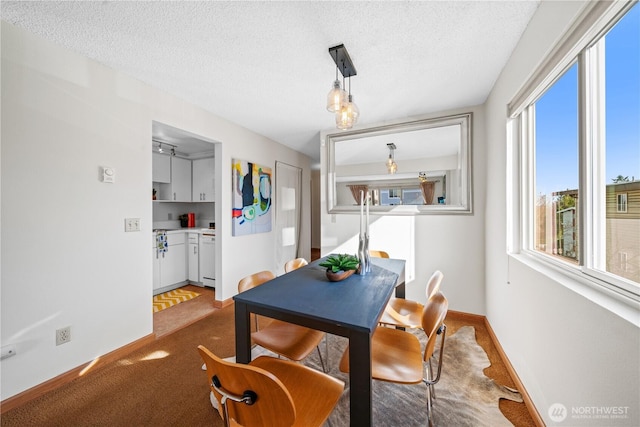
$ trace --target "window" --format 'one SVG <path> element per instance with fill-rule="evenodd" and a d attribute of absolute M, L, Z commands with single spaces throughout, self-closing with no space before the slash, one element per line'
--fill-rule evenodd
<path fill-rule="evenodd" d="M 415 185 L 408 187 L 387 188 L 373 189 L 374 192 L 379 192 L 380 197 L 379 204 L 383 206 L 396 205 L 424 205 L 424 201 L 421 189 Z M 378 198 L 374 194 L 374 200 Z"/>
<path fill-rule="evenodd" d="M 626 192 L 621 194 L 617 194 L 617 212 L 627 212 L 627 196 Z"/>
<path fill-rule="evenodd" d="M 401 205 L 402 201 L 400 195 L 400 191 L 396 188 L 391 188 L 387 189 L 380 189 L 380 205 Z"/>
<path fill-rule="evenodd" d="M 628 254 L 625 252 L 619 252 L 618 255 L 618 261 L 619 267 L 621 271 L 627 271 L 628 267 Z"/>
<path fill-rule="evenodd" d="M 535 115 L 535 194 L 536 194 L 534 223 L 535 231 L 534 250 L 560 257 L 569 262 L 576 263 L 578 256 L 579 234 L 577 217 L 578 185 L 578 95 L 577 64 L 575 64 L 556 81 L 530 109 Z"/>
<path fill-rule="evenodd" d="M 637 2 L 592 3 L 574 33 L 568 34 L 509 106 L 511 116 L 517 125 L 521 156 L 520 171 L 522 186 L 519 191 L 524 214 L 520 226 L 521 233 L 520 246 L 522 251 L 562 269 L 589 276 L 604 286 L 640 301 L 640 143 L 640 37 L 640 7 Z"/>

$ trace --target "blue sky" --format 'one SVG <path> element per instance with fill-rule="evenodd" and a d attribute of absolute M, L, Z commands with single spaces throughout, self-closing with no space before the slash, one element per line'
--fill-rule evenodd
<path fill-rule="evenodd" d="M 608 185 L 617 175 L 640 178 L 640 7 L 637 3 L 633 8 L 606 36 L 605 42 L 606 80 L 606 177 Z M 577 188 L 578 184 L 577 84 L 577 65 L 574 64 L 536 103 L 536 155 L 537 161 L 536 180 L 536 194 Z"/>

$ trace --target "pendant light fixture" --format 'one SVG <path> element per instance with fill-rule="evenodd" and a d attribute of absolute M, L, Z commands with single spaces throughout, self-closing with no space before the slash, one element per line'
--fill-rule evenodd
<path fill-rule="evenodd" d="M 350 76 L 349 79 L 349 93 L 347 99 L 343 102 L 339 111 L 336 115 L 336 125 L 338 129 L 349 129 L 353 127 L 357 122 L 359 115 L 359 110 L 357 106 L 353 101 L 353 97 L 351 94 L 351 87 Z"/>
<path fill-rule="evenodd" d="M 336 80 L 334 83 L 334 89 L 329 93 L 327 101 L 327 110 L 336 114 L 336 125 L 338 129 L 350 129 L 357 122 L 360 113 L 358 107 L 353 101 L 353 97 L 351 93 L 351 76 L 358 74 L 343 44 L 329 48 L 329 52 L 336 65 Z M 346 77 L 349 79 L 349 90 L 348 95 L 345 90 L 341 88 L 337 73 L 338 69 L 341 72 L 343 79 L 342 87 L 347 88 L 344 81 Z"/>
<path fill-rule="evenodd" d="M 347 93 L 342 89 L 340 81 L 338 75 L 338 69 L 337 52 L 336 50 L 334 60 L 336 63 L 336 78 L 333 84 L 332 90 L 328 93 L 327 98 L 327 111 L 333 113 L 337 113 L 340 109 L 342 104 L 347 97 Z"/>
<path fill-rule="evenodd" d="M 397 171 L 397 165 L 394 159 L 394 152 L 397 146 L 393 143 L 388 143 L 387 145 L 389 149 L 389 156 L 386 163 L 386 166 L 389 174 L 395 174 Z"/>

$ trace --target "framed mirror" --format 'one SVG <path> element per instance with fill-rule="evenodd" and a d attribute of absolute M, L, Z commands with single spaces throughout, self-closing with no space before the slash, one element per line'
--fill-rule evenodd
<path fill-rule="evenodd" d="M 363 194 L 371 199 L 370 212 L 376 214 L 403 215 L 436 214 L 472 214 L 472 161 L 471 156 L 472 140 L 471 136 L 472 112 L 458 115 L 388 125 L 327 135 L 325 142 L 327 153 L 327 204 L 329 213 L 359 213 L 359 205 Z"/>

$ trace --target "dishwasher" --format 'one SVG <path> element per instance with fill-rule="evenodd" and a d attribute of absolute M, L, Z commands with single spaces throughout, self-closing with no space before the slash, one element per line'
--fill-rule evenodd
<path fill-rule="evenodd" d="M 199 247 L 199 266 L 200 280 L 204 286 L 215 288 L 215 231 L 203 231 L 200 236 Z"/>

